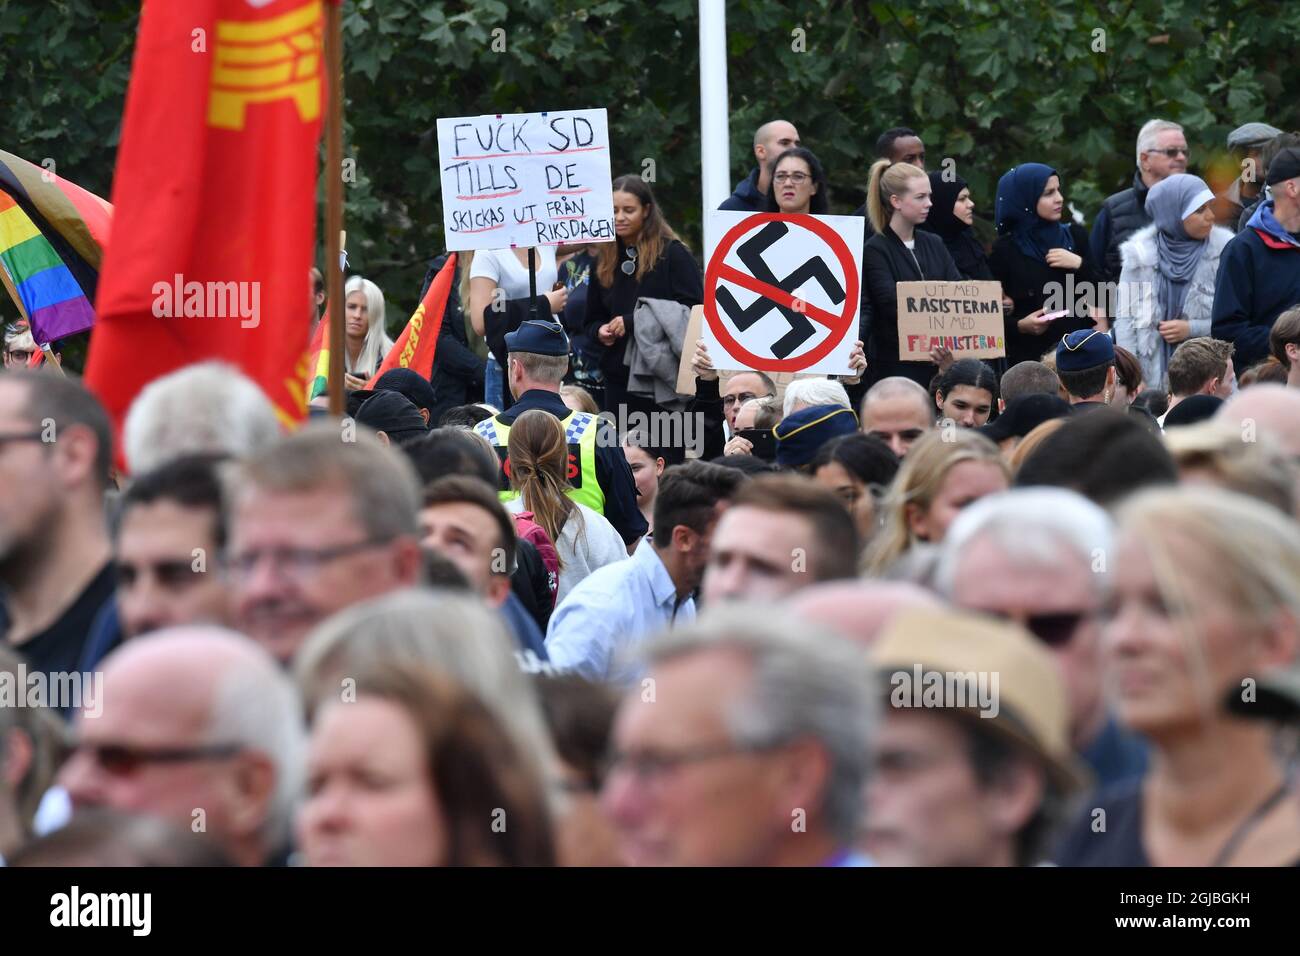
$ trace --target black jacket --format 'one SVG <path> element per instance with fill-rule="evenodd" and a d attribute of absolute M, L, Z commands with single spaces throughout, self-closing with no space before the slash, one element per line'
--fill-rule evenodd
<path fill-rule="evenodd" d="M 756 166 L 747 177 L 739 182 L 731 195 L 719 205 L 719 210 L 753 212 L 758 212 L 764 209 L 766 195 L 758 189 L 757 184 L 759 176 L 759 170 Z"/>
<path fill-rule="evenodd" d="M 1107 197 L 1094 223 L 1090 243 L 1091 257 L 1097 265 L 1101 278 L 1113 281 L 1118 281 L 1122 265 L 1120 247 L 1127 238 L 1150 223 L 1152 219 L 1145 209 L 1145 200 L 1149 189 L 1138 170 L 1134 175 L 1134 186 Z"/>
<path fill-rule="evenodd" d="M 864 251 L 864 278 L 861 294 L 861 328 L 869 333 L 871 363 L 875 370 L 874 379 L 890 375 L 904 375 L 927 387 L 935 371 L 933 363 L 916 361 L 900 362 L 896 288 L 897 282 L 931 280 L 959 281 L 963 278 L 941 238 L 934 234 L 918 230 L 914 233 L 915 245 L 910 251 L 887 224 L 884 230 L 867 241 Z"/>
<path fill-rule="evenodd" d="M 600 365 L 607 379 L 626 384 L 629 372 L 624 360 L 627 344 L 634 336 L 633 311 L 638 298 L 653 298 L 671 300 L 692 307 L 703 302 L 703 280 L 699 266 L 685 245 L 677 239 L 666 245 L 658 261 L 639 283 L 616 266 L 611 288 L 602 285 L 594 271 L 590 281 L 587 302 L 586 331 L 600 355 Z M 623 316 L 626 334 L 609 347 L 599 344 L 598 329 L 616 316 Z M 620 264 L 625 258 L 623 241 L 618 240 L 616 244 Z"/>
<path fill-rule="evenodd" d="M 484 385 L 484 360 L 469 348 L 464 316 L 457 290 L 459 285 L 460 267 L 458 262 L 439 332 L 431 378 L 436 403 L 430 414 L 430 427 L 437 427 L 442 414 L 452 407 L 482 401 Z M 421 302 L 430 285 L 447 260 L 446 253 L 434 259 L 429 265 L 419 296 Z"/>
<path fill-rule="evenodd" d="M 1094 327 L 1087 308 L 1078 308 L 1087 289 L 1092 288 L 1102 279 L 1090 254 L 1087 234 L 1081 226 L 1071 223 L 1070 230 L 1075 247 L 1073 251 L 1083 259 L 1081 267 L 1073 272 L 1049 267 L 1045 261 L 1032 259 L 1023 253 L 1010 235 L 1000 236 L 994 245 L 989 260 L 992 273 L 1002 285 L 1003 293 L 1014 301 L 1013 309 L 1005 318 L 1008 368 L 1025 360 L 1037 360 L 1070 331 Z M 1025 335 L 1018 329 L 1017 320 L 1045 306 L 1054 286 L 1059 286 L 1064 297 L 1074 288 L 1073 301 L 1064 302 L 1061 308 L 1070 308 L 1072 314 L 1053 321 L 1042 335 Z"/>

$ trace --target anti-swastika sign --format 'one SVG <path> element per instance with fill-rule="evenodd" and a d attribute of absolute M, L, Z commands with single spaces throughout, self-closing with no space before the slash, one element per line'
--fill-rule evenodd
<path fill-rule="evenodd" d="M 704 285 L 705 326 L 701 334 L 717 368 L 852 375 L 848 360 L 858 335 L 858 322 L 863 221 L 860 217 L 720 212 L 712 213 L 711 234 L 721 237 L 709 256 Z"/>

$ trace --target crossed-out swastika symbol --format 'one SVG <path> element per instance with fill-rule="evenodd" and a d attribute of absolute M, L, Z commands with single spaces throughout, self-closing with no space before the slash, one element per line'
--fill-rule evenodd
<path fill-rule="evenodd" d="M 739 331 L 745 331 L 773 309 L 778 310 L 790 324 L 790 330 L 773 345 L 771 351 L 778 358 L 785 359 L 814 334 L 814 328 L 807 316 L 807 304 L 793 297 L 792 293 L 810 279 L 816 280 L 833 303 L 838 306 L 845 298 L 845 291 L 824 261 L 818 257 L 810 258 L 784 278 L 778 279 L 764 260 L 763 253 L 787 233 L 790 228 L 783 222 L 773 221 L 737 248 L 737 255 L 750 272 L 755 282 L 785 292 L 792 300 L 789 305 L 763 295 L 743 309 L 728 288 L 720 286 L 716 293 L 717 302 Z M 754 283 L 745 282 L 748 288 Z"/>

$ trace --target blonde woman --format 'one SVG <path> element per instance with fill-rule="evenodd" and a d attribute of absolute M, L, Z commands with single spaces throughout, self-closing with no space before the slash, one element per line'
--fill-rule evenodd
<path fill-rule="evenodd" d="M 933 361 L 900 361 L 895 287 L 899 281 L 946 280 L 959 281 L 963 278 L 940 235 L 916 228 L 927 220 L 931 206 L 931 186 L 926 171 L 907 163 L 892 164 L 885 158 L 872 164 L 867 192 L 867 213 L 876 232 L 864 247 L 864 314 L 860 328 L 871 335 L 870 365 L 876 380 L 901 374 L 927 387 L 936 369 Z"/>
<path fill-rule="evenodd" d="M 348 279 L 345 288 L 345 343 L 344 356 L 346 389 L 352 390 L 368 388 L 366 380 L 374 374 L 393 345 L 385 330 L 385 300 L 382 291 L 371 280 L 355 275 Z"/>
<path fill-rule="evenodd" d="M 1149 740 L 1152 750 L 1146 776 L 1095 795 L 1058 850 L 1055 861 L 1063 865 L 1136 866 L 1293 866 L 1300 863 L 1300 793 L 1289 781 L 1285 759 L 1279 754 L 1273 725 L 1230 713 L 1227 706 L 1249 711 L 1253 680 L 1294 660 L 1300 628 L 1300 529 L 1265 504 L 1220 489 L 1184 488 L 1143 491 L 1119 508 L 1120 537 L 1112 568 L 1113 587 L 1104 639 L 1120 720 Z M 1105 811 L 1105 831 L 1096 828 L 1097 808 Z"/>
<path fill-rule="evenodd" d="M 568 494 L 569 450 L 563 424 L 553 415 L 538 408 L 521 414 L 510 429 L 508 441 L 508 471 L 512 489 L 520 494 L 505 504 L 515 513 L 528 511 L 554 542 L 559 560 L 559 574 L 556 601 L 557 606 L 576 584 L 596 569 L 627 557 L 627 548 L 619 534 L 601 514 L 573 500 Z"/>
<path fill-rule="evenodd" d="M 884 505 L 884 523 L 866 554 L 865 569 L 869 576 L 881 575 L 902 558 L 913 545 L 921 542 L 933 544 L 942 540 L 949 526 L 964 507 L 984 496 L 1007 490 L 1010 483 L 1010 472 L 997 447 L 992 441 L 970 429 L 945 428 L 930 431 L 912 445 L 886 495 Z"/>

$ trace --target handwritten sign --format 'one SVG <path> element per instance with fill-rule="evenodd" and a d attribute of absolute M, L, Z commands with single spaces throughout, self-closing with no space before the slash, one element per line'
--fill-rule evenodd
<path fill-rule="evenodd" d="M 614 235 L 607 113 L 602 109 L 437 119 L 446 248 L 460 250 L 613 241 Z"/>
<path fill-rule="evenodd" d="M 929 361 L 931 349 L 945 346 L 957 358 L 998 358 L 1006 355 L 1001 284 L 995 281 L 922 281 L 918 282 L 900 282 L 896 285 L 900 361 Z"/>

